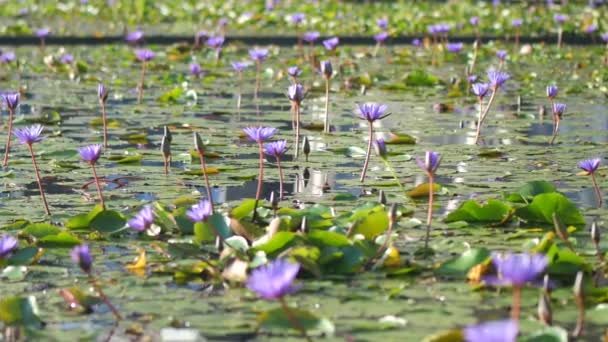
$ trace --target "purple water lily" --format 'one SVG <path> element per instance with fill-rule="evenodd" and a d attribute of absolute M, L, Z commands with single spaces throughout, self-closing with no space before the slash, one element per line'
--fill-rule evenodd
<path fill-rule="evenodd" d="M 292 66 L 287 68 L 287 72 L 291 77 L 295 78 L 299 77 L 302 73 L 302 70 L 297 66 Z"/>
<path fill-rule="evenodd" d="M 305 32 L 302 39 L 307 42 L 312 44 L 313 43 L 320 38 L 320 33 L 315 31 L 311 31 L 311 32 Z"/>
<path fill-rule="evenodd" d="M 507 73 L 495 70 L 489 70 L 487 74 L 492 89 L 496 91 L 496 90 L 504 85 L 504 83 L 511 77 Z"/>
<path fill-rule="evenodd" d="M 68 65 L 73 64 L 75 59 L 74 59 L 73 55 L 69 54 L 64 54 L 60 59 L 60 63 Z"/>
<path fill-rule="evenodd" d="M 34 143 L 44 140 L 47 136 L 41 136 L 42 130 L 43 132 L 44 127 L 39 124 L 35 124 L 35 125 L 19 129 L 16 129 L 13 133 L 19 140 L 22 144 L 31 145 Z"/>
<path fill-rule="evenodd" d="M 252 60 L 256 62 L 261 62 L 265 61 L 268 58 L 269 52 L 267 49 L 253 49 L 249 50 L 249 55 Z"/>
<path fill-rule="evenodd" d="M 8 165 L 9 156 L 11 145 L 11 141 L 13 121 L 14 113 L 20 102 L 20 93 L 9 93 L 3 95 L 4 102 L 9 110 L 9 125 L 7 133 L 7 142 L 6 144 L 3 165 L 6 168 Z"/>
<path fill-rule="evenodd" d="M 259 126 L 257 127 L 247 127 L 243 129 L 243 130 L 251 141 L 254 141 L 258 143 L 262 143 L 272 137 L 277 131 L 277 129 L 272 127 L 265 127 Z"/>
<path fill-rule="evenodd" d="M 420 168 L 424 171 L 429 175 L 434 175 L 439 166 L 441 161 L 441 157 L 439 153 L 432 151 L 427 151 L 425 154 L 425 158 L 423 159 L 417 157 L 416 162 Z"/>
<path fill-rule="evenodd" d="M 577 165 L 579 168 L 583 170 L 589 174 L 593 174 L 598 169 L 601 164 L 601 159 L 599 158 L 592 158 L 594 159 L 589 159 L 580 161 Z"/>
<path fill-rule="evenodd" d="M 189 66 L 189 70 L 191 75 L 198 78 L 199 77 L 204 73 L 202 68 L 201 68 L 200 64 L 196 63 L 191 63 Z"/>
<path fill-rule="evenodd" d="M 281 163 L 281 159 L 287 150 L 287 140 L 279 140 L 274 142 L 268 143 L 264 145 L 265 153 L 270 156 L 272 156 L 276 158 L 279 175 L 279 197 L 282 201 L 284 192 L 283 187 L 283 175 Z"/>
<path fill-rule="evenodd" d="M 89 246 L 85 244 L 74 246 L 70 253 L 72 261 L 78 265 L 85 273 L 90 274 L 92 269 L 92 265 L 93 259 L 90 253 Z"/>
<path fill-rule="evenodd" d="M 144 36 L 144 32 L 140 30 L 136 30 L 136 31 L 129 32 L 125 37 L 125 41 L 126 41 L 129 43 L 138 43 L 143 40 Z"/>
<path fill-rule="evenodd" d="M 478 26 L 479 22 L 479 17 L 475 16 L 474 16 L 470 18 L 469 21 L 470 24 L 475 27 Z"/>
<path fill-rule="evenodd" d="M 379 33 L 373 36 L 374 40 L 378 43 L 383 43 L 387 40 L 389 36 L 388 32 L 384 31 Z"/>
<path fill-rule="evenodd" d="M 387 150 L 385 140 L 382 138 L 380 138 L 376 140 L 375 149 L 376 153 L 380 158 L 385 159 L 386 159 L 387 155 Z"/>
<path fill-rule="evenodd" d="M 471 75 L 467 76 L 467 81 L 469 84 L 473 84 L 478 78 L 478 76 L 476 75 Z"/>
<path fill-rule="evenodd" d="M 567 21 L 568 20 L 568 16 L 567 15 L 561 14 L 558 13 L 553 16 L 554 21 L 558 24 L 561 25 Z"/>
<path fill-rule="evenodd" d="M 305 20 L 306 16 L 304 13 L 295 13 L 290 16 L 290 20 L 293 24 L 298 25 L 302 23 Z"/>
<path fill-rule="evenodd" d="M 284 259 L 277 259 L 277 260 L 253 270 L 247 281 L 247 287 L 261 297 L 267 300 L 271 300 L 280 299 L 285 296 L 294 293 L 300 288 L 293 284 L 301 265 L 292 263 Z"/>
<path fill-rule="evenodd" d="M 1 53 L 0 58 L 0 63 L 6 64 L 11 63 L 16 60 L 16 56 L 14 52 L 15 51 L 5 51 Z"/>
<path fill-rule="evenodd" d="M 101 154 L 102 146 L 98 144 L 94 144 L 92 145 L 86 146 L 79 149 L 79 153 L 82 159 L 87 162 L 91 166 L 101 206 L 105 211 L 105 203 L 102 192 L 100 183 L 99 178 L 96 171 L 95 164 L 99 159 Z"/>
<path fill-rule="evenodd" d="M 480 101 L 489 93 L 490 89 L 490 85 L 487 83 L 475 83 L 471 86 L 474 94 L 478 97 Z"/>
<path fill-rule="evenodd" d="M 214 37 L 209 37 L 206 42 L 207 46 L 213 49 L 217 49 L 215 50 L 221 49 L 225 41 L 225 38 L 222 36 L 212 36 Z"/>
<path fill-rule="evenodd" d="M 290 101 L 295 102 L 299 105 L 304 98 L 303 86 L 300 84 L 295 83 L 295 84 L 290 85 L 288 88 L 288 97 Z"/>
<path fill-rule="evenodd" d="M 362 105 L 356 104 L 356 109 L 361 119 L 368 121 L 369 134 L 368 137 L 368 143 L 365 160 L 362 170 L 360 178 L 360 182 L 364 182 L 366 174 L 371 154 L 371 151 L 373 143 L 373 125 L 374 121 L 382 119 L 390 114 L 385 114 L 387 106 L 383 104 L 371 103 L 366 103 Z"/>
<path fill-rule="evenodd" d="M 47 38 L 50 34 L 51 33 L 50 29 L 46 28 L 40 28 L 42 29 L 37 29 L 35 32 L 36 37 L 40 38 L 41 39 Z"/>
<path fill-rule="evenodd" d="M 379 29 L 380 28 L 382 30 L 387 30 L 388 28 L 388 20 L 385 18 L 379 18 L 381 19 L 377 19 L 376 23 Z"/>
<path fill-rule="evenodd" d="M 466 342 L 515 342 L 519 331 L 518 322 L 514 320 L 503 320 L 497 321 L 484 322 L 479 324 L 467 326 L 463 331 L 464 338 Z"/>
<path fill-rule="evenodd" d="M 155 215 L 152 207 L 148 206 L 144 206 L 135 216 L 128 221 L 128 226 L 132 229 L 139 232 L 143 232 L 149 229 L 154 222 Z"/>
<path fill-rule="evenodd" d="M 335 51 L 339 44 L 339 38 L 337 37 L 331 37 L 333 38 L 324 39 L 322 43 L 326 50 L 331 51 Z"/>
<path fill-rule="evenodd" d="M 548 85 L 546 89 L 547 97 L 551 99 L 552 101 L 558 94 L 558 87 L 555 85 Z"/>
<path fill-rule="evenodd" d="M 505 50 L 497 50 L 496 55 L 497 57 L 501 62 L 505 60 L 507 56 L 508 52 Z"/>
<path fill-rule="evenodd" d="M 151 61 L 154 57 L 155 59 L 156 54 L 152 51 L 148 49 L 139 49 L 135 51 L 136 58 L 141 62 L 146 62 Z"/>
<path fill-rule="evenodd" d="M 234 70 L 240 73 L 241 72 L 249 66 L 249 64 L 245 62 L 240 62 L 236 61 L 238 62 L 231 62 L 231 65 Z"/>
<path fill-rule="evenodd" d="M 186 215 L 194 222 L 202 222 L 207 220 L 207 218 L 213 214 L 212 204 L 207 198 L 203 198 L 199 203 L 193 205 L 190 209 L 186 211 Z"/>
<path fill-rule="evenodd" d="M 511 26 L 517 28 L 521 26 L 522 26 L 523 22 L 523 19 L 513 19 L 511 22 Z"/>
<path fill-rule="evenodd" d="M 456 43 L 448 43 L 446 46 L 447 51 L 453 53 L 459 53 L 462 51 L 463 47 L 463 43 L 458 42 Z"/>
<path fill-rule="evenodd" d="M 0 260 L 9 258 L 18 247 L 18 240 L 12 236 L 8 235 L 2 235 L 0 238 Z"/>

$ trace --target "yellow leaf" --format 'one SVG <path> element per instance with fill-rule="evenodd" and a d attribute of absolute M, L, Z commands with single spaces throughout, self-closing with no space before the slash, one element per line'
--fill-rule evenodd
<path fill-rule="evenodd" d="M 134 274 L 139 276 L 143 276 L 145 274 L 146 264 L 147 264 L 146 259 L 146 253 L 144 249 L 139 249 L 139 255 L 134 261 L 132 264 L 127 264 L 126 269 L 130 272 Z"/>
<path fill-rule="evenodd" d="M 390 246 L 385 253 L 387 254 L 387 256 L 383 263 L 383 266 L 389 268 L 399 267 L 400 265 L 400 254 L 398 250 L 398 249 L 393 246 Z"/>
<path fill-rule="evenodd" d="M 429 194 L 429 184 L 427 183 L 423 183 L 408 192 L 407 195 L 411 198 L 415 198 L 428 196 Z M 435 193 L 441 189 L 441 185 L 434 183 L 433 185 L 434 193 Z"/>

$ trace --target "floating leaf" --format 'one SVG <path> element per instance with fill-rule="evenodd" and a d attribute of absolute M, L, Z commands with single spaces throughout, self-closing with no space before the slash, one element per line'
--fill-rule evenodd
<path fill-rule="evenodd" d="M 497 200 L 491 199 L 485 204 L 481 204 L 475 200 L 469 200 L 465 202 L 456 210 L 452 212 L 446 217 L 445 222 L 463 221 L 470 222 L 491 222 L 495 223 L 504 222 L 511 216 L 513 209 L 509 206 Z"/>
<path fill-rule="evenodd" d="M 484 248 L 477 248 L 473 249 L 470 249 L 462 253 L 461 255 L 444 262 L 439 267 L 436 271 L 437 274 L 442 276 L 459 277 L 465 277 L 471 268 L 481 263 L 490 257 L 490 251 Z"/>
<path fill-rule="evenodd" d="M 388 227 L 389 222 L 387 213 L 383 210 L 381 211 L 376 211 L 371 213 L 366 217 L 356 223 L 352 231 L 353 234 L 362 234 L 365 238 L 369 240 L 373 240 L 377 236 L 385 232 Z"/>
<path fill-rule="evenodd" d="M 275 234 L 269 241 L 261 245 L 256 246 L 254 249 L 258 251 L 263 251 L 269 256 L 274 256 L 290 246 L 296 239 L 296 234 L 289 232 L 280 231 Z"/>
<path fill-rule="evenodd" d="M 159 95 L 158 101 L 165 104 L 168 103 L 176 103 L 179 99 L 183 93 L 185 91 L 180 87 L 178 87 L 166 92 L 160 96 Z"/>
<path fill-rule="evenodd" d="M 551 193 L 556 192 L 556 188 L 552 183 L 542 180 L 538 181 L 532 181 L 528 182 L 514 193 L 509 194 L 511 195 L 506 196 L 506 200 L 510 202 L 515 202 L 519 203 L 523 202 L 527 202 L 537 195 L 545 193 Z"/>
<path fill-rule="evenodd" d="M 307 235 L 308 239 L 316 245 L 320 247 L 327 246 L 333 246 L 338 247 L 351 245 L 351 242 L 345 235 L 329 231 L 319 230 L 315 229 L 310 231 Z"/>
<path fill-rule="evenodd" d="M 71 229 L 88 229 L 92 220 L 100 213 L 104 210 L 100 205 L 96 205 L 89 213 L 83 214 L 79 214 L 72 217 L 65 223 L 66 228 Z"/>
<path fill-rule="evenodd" d="M 126 218 L 120 213 L 116 211 L 110 210 L 105 210 L 96 215 L 95 218 L 91 221 L 90 226 L 91 228 L 103 233 L 108 233 L 113 232 L 124 227 L 126 223 Z"/>
<path fill-rule="evenodd" d="M 568 336 L 568 332 L 563 328 L 556 326 L 552 326 L 550 327 L 545 327 L 541 330 L 534 333 L 530 336 L 522 341 L 526 342 L 568 342 L 569 340 Z"/>
<path fill-rule="evenodd" d="M 407 196 L 411 198 L 415 198 L 424 197 L 429 195 L 429 183 L 422 183 L 413 189 L 408 192 L 407 191 Z M 436 193 L 441 189 L 441 185 L 434 183 L 433 185 L 434 193 Z"/>
<path fill-rule="evenodd" d="M 38 316 L 38 310 L 35 296 L 30 296 L 28 297 L 4 297 L 0 299 L 0 320 L 4 322 L 5 325 L 9 325 L 24 326 L 30 329 L 40 329 L 42 326 L 42 322 Z"/>
<path fill-rule="evenodd" d="M 38 242 L 39 246 L 47 248 L 70 248 L 77 245 L 82 244 L 81 240 L 67 232 L 61 232 L 56 235 L 50 235 L 40 239 Z"/>
<path fill-rule="evenodd" d="M 230 213 L 230 216 L 238 220 L 241 220 L 246 217 L 253 213 L 254 207 L 255 209 L 256 200 L 254 199 L 246 199 L 242 201 L 240 205 L 232 209 Z M 262 203 L 260 200 L 260 204 Z"/>
<path fill-rule="evenodd" d="M 58 234 L 62 229 L 58 227 L 47 223 L 34 223 L 27 226 L 22 232 L 22 233 L 31 235 L 37 238 L 42 238 L 46 236 Z"/>
<path fill-rule="evenodd" d="M 560 193 L 546 193 L 535 196 L 531 204 L 524 207 L 517 209 L 515 214 L 522 219 L 531 223 L 543 223 L 552 224 L 553 220 L 552 216 L 554 212 L 562 223 L 569 225 L 581 225 L 585 224 L 584 218 L 580 212 L 570 200 Z"/>
<path fill-rule="evenodd" d="M 399 133 L 391 132 L 390 134 L 390 138 L 386 140 L 386 144 L 407 144 L 409 145 L 416 144 L 416 138 L 404 133 Z"/>
<path fill-rule="evenodd" d="M 322 334 L 328 336 L 332 336 L 335 331 L 334 325 L 328 319 L 319 318 L 309 311 L 293 308 L 289 308 L 291 319 L 297 321 L 301 328 L 308 332 Z M 281 330 L 298 330 L 293 325 L 293 324 L 285 313 L 282 308 L 278 308 L 268 311 L 262 312 L 257 318 L 260 329 L 268 331 Z"/>

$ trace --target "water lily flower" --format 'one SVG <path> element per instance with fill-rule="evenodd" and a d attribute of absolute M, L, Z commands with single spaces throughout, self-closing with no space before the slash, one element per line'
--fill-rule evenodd
<path fill-rule="evenodd" d="M 597 32 L 598 26 L 594 24 L 592 24 L 590 25 L 585 28 L 585 32 L 589 34 L 594 33 L 596 30 Z"/>
<path fill-rule="evenodd" d="M 598 207 L 602 207 L 603 200 L 602 197 L 603 197 L 595 177 L 595 173 L 599 167 L 601 163 L 601 158 L 594 158 L 592 159 L 582 160 L 577 164 L 579 168 L 586 172 L 584 173 L 591 176 L 592 180 L 593 187 L 598 201 Z"/>
<path fill-rule="evenodd" d="M 335 51 L 339 44 L 339 38 L 337 37 L 333 37 L 325 40 L 324 39 L 322 43 L 326 50 L 331 51 Z"/>
<path fill-rule="evenodd" d="M 279 199 L 283 199 L 283 174 L 281 164 L 281 159 L 287 150 L 287 140 L 279 140 L 277 141 L 265 144 L 264 149 L 265 147 L 265 153 L 276 158 L 279 175 L 279 182 L 280 180 L 279 187 L 280 185 L 279 194 Z"/>
<path fill-rule="evenodd" d="M 496 53 L 497 58 L 501 61 L 504 61 L 506 59 L 507 55 L 507 51 L 505 50 L 498 50 Z"/>
<path fill-rule="evenodd" d="M 519 320 L 521 301 L 521 290 L 526 284 L 534 282 L 538 279 L 545 270 L 548 265 L 549 261 L 545 255 L 537 253 L 536 254 L 522 253 L 518 254 L 508 253 L 504 254 L 492 253 L 492 262 L 497 272 L 498 277 L 489 276 L 483 278 L 484 282 L 496 286 L 511 286 L 513 289 L 513 299 L 511 317 L 515 322 Z"/>
<path fill-rule="evenodd" d="M 290 101 L 295 102 L 299 105 L 304 98 L 303 86 L 300 84 L 296 83 L 291 85 L 288 88 L 288 97 Z"/>
<path fill-rule="evenodd" d="M 373 125 L 374 121 L 382 119 L 386 117 L 391 114 L 385 114 L 387 106 L 383 104 L 371 103 L 366 103 L 362 105 L 356 104 L 356 108 L 358 113 L 362 119 L 368 121 L 369 134 L 368 139 L 368 145 L 364 164 L 361 175 L 360 180 L 362 182 L 364 181 L 370 158 L 373 141 Z"/>
<path fill-rule="evenodd" d="M 74 62 L 74 58 L 73 55 L 69 54 L 64 54 L 60 59 L 61 63 L 66 64 L 72 64 Z"/>
<path fill-rule="evenodd" d="M 306 16 L 304 13 L 295 13 L 290 16 L 290 18 L 291 22 L 296 25 L 298 25 L 304 21 Z"/>
<path fill-rule="evenodd" d="M 104 84 L 100 83 L 98 84 L 97 93 L 102 111 L 102 115 L 104 142 L 103 144 L 104 148 L 108 148 L 107 137 L 107 125 L 106 104 L 109 93 L 109 90 Z"/>
<path fill-rule="evenodd" d="M 97 92 L 98 97 L 100 101 L 100 102 L 105 103 L 107 100 L 109 94 L 109 90 L 103 83 L 99 83 L 98 85 Z"/>
<path fill-rule="evenodd" d="M 293 283 L 300 269 L 300 265 L 296 263 L 292 263 L 284 259 L 278 259 L 268 264 L 260 267 L 253 270 L 247 281 L 247 287 L 261 297 L 267 300 L 271 300 L 280 299 L 286 295 L 294 293 L 299 290 L 300 286 L 295 286 Z"/>
<path fill-rule="evenodd" d="M 513 19 L 511 22 L 511 26 L 516 28 L 522 26 L 523 23 L 523 19 L 519 19 L 519 18 L 517 19 Z"/>
<path fill-rule="evenodd" d="M 16 129 L 13 133 L 20 141 L 23 144 L 32 145 L 33 143 L 42 141 L 46 136 L 40 136 L 44 127 L 39 124 L 32 125 L 34 126 L 27 127 L 20 129 Z"/>
<path fill-rule="evenodd" d="M 15 238 L 9 235 L 2 235 L 0 238 L 0 260 L 9 258 L 18 247 L 18 240 Z"/>
<path fill-rule="evenodd" d="M 380 138 L 376 140 L 375 149 L 377 155 L 383 160 L 387 158 L 387 151 L 386 144 L 383 138 Z"/>
<path fill-rule="evenodd" d="M 315 31 L 310 31 L 312 32 L 308 32 L 304 33 L 303 38 L 303 40 L 307 42 L 312 44 L 317 40 L 320 38 L 320 33 Z"/>
<path fill-rule="evenodd" d="M 441 161 L 441 157 L 439 153 L 432 151 L 427 151 L 425 154 L 425 158 L 423 159 L 417 157 L 416 162 L 420 168 L 424 171 L 429 175 L 434 175 L 439 166 Z"/>
<path fill-rule="evenodd" d="M 277 131 L 277 129 L 272 127 L 265 127 L 260 126 L 256 127 L 247 127 L 243 129 L 246 134 L 250 140 L 258 143 L 262 143 L 272 137 Z"/>
<path fill-rule="evenodd" d="M 420 47 L 422 46 L 422 42 L 419 38 L 416 38 L 412 39 L 412 43 L 411 41 L 412 46 L 416 47 Z"/>
<path fill-rule="evenodd" d="M 141 232 L 148 230 L 154 222 L 154 213 L 153 209 L 149 206 L 144 206 L 134 217 L 129 220 L 127 224 L 132 229 L 136 231 Z"/>
<path fill-rule="evenodd" d="M 11 141 L 13 121 L 14 113 L 20 102 L 20 93 L 9 93 L 3 95 L 4 102 L 9 110 L 9 125 L 7 135 L 7 141 L 6 145 L 4 158 L 3 165 L 5 168 L 8 166 L 8 162 L 11 145 Z"/>
<path fill-rule="evenodd" d="M 475 16 L 474 16 L 469 19 L 469 23 L 473 26 L 478 26 L 479 22 L 479 17 Z"/>
<path fill-rule="evenodd" d="M 561 119 L 563 114 L 564 114 L 567 107 L 567 105 L 562 103 L 555 103 L 553 109 L 553 113 L 556 115 Z"/>
<path fill-rule="evenodd" d="M 498 88 L 503 86 L 506 81 L 510 78 L 510 77 L 511 76 L 504 72 L 494 70 L 490 70 L 487 74 L 491 86 L 495 92 Z"/>
<path fill-rule="evenodd" d="M 240 62 L 236 61 L 238 62 L 231 62 L 231 65 L 234 70 L 238 72 L 241 72 L 249 66 L 249 64 L 245 62 Z"/>
<path fill-rule="evenodd" d="M 385 18 L 379 18 L 381 19 L 377 19 L 376 23 L 379 29 L 380 28 L 382 30 L 387 30 L 388 28 L 388 20 Z"/>
<path fill-rule="evenodd" d="M 600 36 L 602 40 L 606 43 L 608 43 L 608 33 L 602 33 Z"/>
<path fill-rule="evenodd" d="M 12 62 L 15 61 L 16 57 L 14 51 L 5 51 L 1 53 L 0 58 L 0 63 L 7 64 Z"/>
<path fill-rule="evenodd" d="M 125 37 L 125 41 L 126 41 L 129 43 L 137 43 L 144 39 L 144 32 L 140 30 L 136 30 L 136 31 L 129 32 Z"/>
<path fill-rule="evenodd" d="M 463 47 L 463 43 L 457 42 L 459 43 L 448 43 L 446 46 L 447 51 L 453 53 L 459 53 L 462 51 Z"/>
<path fill-rule="evenodd" d="M 297 77 L 298 77 L 302 74 L 302 70 L 297 66 L 290 66 L 292 67 L 288 67 L 287 72 L 293 79 L 294 77 L 294 81 L 297 81 Z"/>
<path fill-rule="evenodd" d="M 196 63 L 191 63 L 189 66 L 189 68 L 190 74 L 198 78 L 199 77 L 204 73 L 202 68 L 201 68 L 200 64 Z"/>
<path fill-rule="evenodd" d="M 74 247 L 70 253 L 72 261 L 78 265 L 85 273 L 90 274 L 92 269 L 92 265 L 93 259 L 90 253 L 89 247 L 87 244 L 83 244 Z"/>
<path fill-rule="evenodd" d="M 100 186 L 99 178 L 96 171 L 95 164 L 99 159 L 101 154 L 102 146 L 98 144 L 94 144 L 92 145 L 86 146 L 79 149 L 79 153 L 81 157 L 84 161 L 88 162 L 92 169 L 94 177 L 101 206 L 105 211 L 105 203 L 101 189 L 101 184 Z"/>
<path fill-rule="evenodd" d="M 568 16 L 563 14 L 559 14 L 559 13 L 553 16 L 554 21 L 560 25 L 564 23 L 568 20 Z"/>
<path fill-rule="evenodd" d="M 249 55 L 252 60 L 256 62 L 262 62 L 266 60 L 270 52 L 266 49 L 252 49 L 250 50 L 249 51 Z"/>
<path fill-rule="evenodd" d="M 214 37 L 209 37 L 206 42 L 207 46 L 208 46 L 213 49 L 217 49 L 215 50 L 221 49 L 225 41 L 225 38 L 222 36 L 212 36 Z"/>
<path fill-rule="evenodd" d="M 469 84 L 473 84 L 478 78 L 478 76 L 476 75 L 471 75 L 467 76 L 467 81 Z"/>
<path fill-rule="evenodd" d="M 546 89 L 547 97 L 552 100 L 558 95 L 558 87 L 555 85 L 548 85 Z"/>
<path fill-rule="evenodd" d="M 490 84 L 486 83 L 475 83 L 471 85 L 473 93 L 480 99 L 480 102 L 487 95 L 490 90 Z"/>
<path fill-rule="evenodd" d="M 324 61 L 321 61 L 320 65 L 320 69 L 325 79 L 326 89 L 325 98 L 326 96 L 325 107 L 324 133 L 329 133 L 330 129 L 329 118 L 329 108 L 330 96 L 329 98 L 330 92 L 330 81 L 333 74 L 333 71 L 331 63 L 328 59 Z"/>
<path fill-rule="evenodd" d="M 332 77 L 333 71 L 331 63 L 329 60 L 325 60 L 320 63 L 320 69 L 325 78 L 328 79 Z"/>
<path fill-rule="evenodd" d="M 468 326 L 462 331 L 466 342 L 515 342 L 519 331 L 518 322 L 514 320 L 503 320 L 499 321 L 492 321 Z"/>
<path fill-rule="evenodd" d="M 40 28 L 42 29 L 37 29 L 35 32 L 36 37 L 43 39 L 49 36 L 51 32 L 50 29 L 46 28 Z"/>
<path fill-rule="evenodd" d="M 389 35 L 388 32 L 384 31 L 379 33 L 375 35 L 374 36 L 374 40 L 378 43 L 384 43 L 387 39 Z"/>
<path fill-rule="evenodd" d="M 155 58 L 156 54 L 152 51 L 148 49 L 139 49 L 135 51 L 136 58 L 141 62 L 147 62 Z"/>
<path fill-rule="evenodd" d="M 207 218 L 213 214 L 213 211 L 211 203 L 208 199 L 204 198 L 198 203 L 193 205 L 190 209 L 186 211 L 186 215 L 194 222 L 202 222 L 207 220 Z"/>

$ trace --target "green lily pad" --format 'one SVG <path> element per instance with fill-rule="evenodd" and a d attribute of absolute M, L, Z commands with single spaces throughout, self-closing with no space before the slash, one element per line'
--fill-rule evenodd
<path fill-rule="evenodd" d="M 442 263 L 436 271 L 437 275 L 448 276 L 452 276 L 465 277 L 471 268 L 486 260 L 490 257 L 490 251 L 485 248 L 475 248 L 463 252 L 461 255 Z"/>
<path fill-rule="evenodd" d="M 552 216 L 554 212 L 562 223 L 570 225 L 581 225 L 585 224 L 584 218 L 578 209 L 570 200 L 560 193 L 545 193 L 535 196 L 530 204 L 524 207 L 517 209 L 515 215 L 530 223 L 543 223 L 552 224 L 553 222 Z"/>
<path fill-rule="evenodd" d="M 482 204 L 474 200 L 469 200 L 465 202 L 456 210 L 452 212 L 446 217 L 445 222 L 465 221 L 468 222 L 490 222 L 494 223 L 503 222 L 509 218 L 512 212 L 512 208 L 508 205 L 498 200 L 490 199 L 486 204 Z"/>

